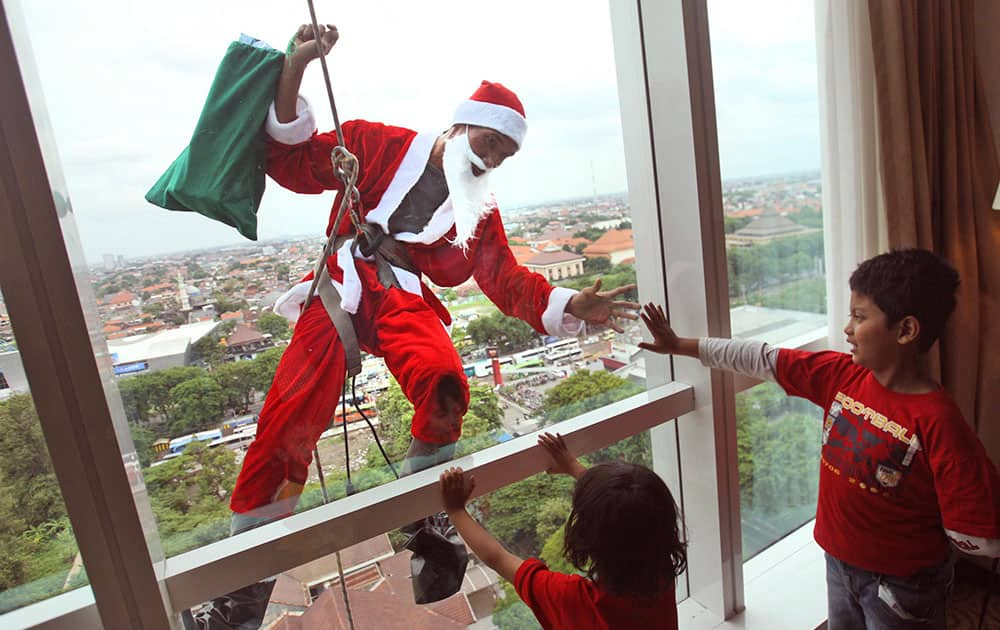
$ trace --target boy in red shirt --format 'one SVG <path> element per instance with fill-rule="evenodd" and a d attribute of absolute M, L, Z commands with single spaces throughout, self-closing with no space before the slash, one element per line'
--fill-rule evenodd
<path fill-rule="evenodd" d="M 945 599 L 951 583 L 953 562 L 949 541 L 967 553 L 1000 556 L 1000 478 L 983 447 L 945 390 L 928 375 L 925 358 L 954 307 L 959 274 L 937 256 L 925 250 L 907 249 L 880 255 L 861 263 L 850 278 L 850 318 L 845 330 L 851 354 L 777 349 L 758 341 L 679 338 L 669 326 L 661 308 L 648 304 L 642 316 L 655 342 L 639 344 L 648 351 L 697 357 L 708 367 L 731 370 L 779 383 L 789 395 L 804 397 L 825 409 L 815 539 L 827 554 L 829 630 L 945 628 Z"/>
<path fill-rule="evenodd" d="M 677 630 L 675 578 L 686 566 L 685 543 L 681 541 L 676 505 L 666 483 L 646 467 L 618 462 L 596 465 L 588 470 L 569 453 L 560 435 L 541 434 L 539 441 L 553 460 L 548 472 L 569 474 L 577 479 L 571 510 L 565 529 L 565 557 L 587 576 L 552 572 L 539 559 L 522 560 L 510 553 L 468 514 L 465 507 L 476 480 L 453 467 L 441 475 L 443 502 L 449 518 L 465 542 L 480 559 L 513 584 L 519 596 L 529 606 L 545 630 L 631 630 L 638 628 Z"/>

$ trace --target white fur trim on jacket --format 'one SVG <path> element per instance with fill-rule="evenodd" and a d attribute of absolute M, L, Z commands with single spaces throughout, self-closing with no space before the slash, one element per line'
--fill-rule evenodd
<path fill-rule="evenodd" d="M 542 315 L 542 323 L 547 333 L 552 336 L 569 337 L 576 336 L 582 332 L 585 325 L 584 321 L 566 312 L 566 308 L 570 299 L 579 292 L 563 287 L 554 287 L 549 296 L 548 304 Z"/>
<path fill-rule="evenodd" d="M 389 185 L 383 193 L 377 205 L 365 214 L 366 221 L 376 223 L 382 227 L 384 231 L 388 234 L 388 221 L 403 199 L 409 192 L 420 178 L 426 167 L 436 138 L 436 134 L 424 133 L 418 133 L 410 143 L 404 156 L 396 170 Z"/>
<path fill-rule="evenodd" d="M 286 123 L 278 122 L 274 102 L 270 106 L 265 124 L 265 131 L 272 139 L 287 145 L 294 145 L 304 142 L 310 138 L 317 129 L 315 119 L 310 104 L 303 96 L 299 95 L 296 102 L 296 119 Z"/>
<path fill-rule="evenodd" d="M 523 143 L 527 127 L 525 118 L 514 109 L 499 104 L 470 100 L 466 100 L 460 104 L 456 110 L 453 120 L 453 124 L 468 124 L 485 127 L 498 131 L 511 138 L 520 148 Z"/>
<path fill-rule="evenodd" d="M 336 251 L 337 263 L 343 273 L 343 283 L 330 280 L 340 296 L 342 309 L 351 314 L 356 314 L 361 300 L 362 288 L 355 262 L 355 258 L 351 253 L 352 240 L 348 240 Z M 311 280 L 297 284 L 279 298 L 273 308 L 274 312 L 294 323 L 298 320 L 312 281 Z M 393 271 L 402 289 L 414 295 L 422 296 L 422 283 L 419 276 L 407 270 L 392 266 Z M 360 252 L 356 256 L 361 257 Z"/>

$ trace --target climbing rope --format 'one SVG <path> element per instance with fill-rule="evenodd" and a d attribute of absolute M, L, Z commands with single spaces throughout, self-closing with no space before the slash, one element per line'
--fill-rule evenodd
<path fill-rule="evenodd" d="M 344 183 L 344 190 L 336 219 L 333 224 L 322 254 L 314 269 L 314 277 L 304 307 L 309 307 L 320 278 L 320 272 L 328 257 L 333 254 L 333 248 L 340 225 L 346 212 L 348 212 L 356 233 L 361 233 L 361 223 L 358 211 L 360 207 L 360 195 L 356 187 L 356 183 L 359 172 L 359 164 L 356 156 L 346 149 L 329 73 L 313 0 L 307 0 L 316 44 L 319 48 L 319 58 L 324 77 L 324 81 L 334 121 L 337 145 L 331 152 L 331 163 L 334 175 Z"/>

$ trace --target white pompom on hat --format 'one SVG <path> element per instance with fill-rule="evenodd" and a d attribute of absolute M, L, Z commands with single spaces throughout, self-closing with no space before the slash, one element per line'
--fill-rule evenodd
<path fill-rule="evenodd" d="M 523 106 L 516 94 L 501 84 L 484 80 L 470 98 L 459 105 L 454 115 L 453 124 L 469 124 L 493 129 L 511 138 L 520 148 L 526 133 L 526 120 Z"/>

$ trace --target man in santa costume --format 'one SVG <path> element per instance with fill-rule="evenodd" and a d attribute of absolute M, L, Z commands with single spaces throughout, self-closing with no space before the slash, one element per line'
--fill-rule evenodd
<path fill-rule="evenodd" d="M 353 246 L 359 238 L 349 216 L 333 226 L 345 184 L 333 172 L 331 152 L 338 142 L 334 133 L 318 133 L 310 106 L 298 92 L 307 63 L 330 51 L 338 36 L 335 26 L 320 27 L 320 38 L 314 37 L 312 26 L 304 25 L 296 32 L 265 127 L 269 139 L 268 174 L 285 188 L 308 195 L 337 190 L 327 234 L 336 231 L 335 252 L 327 261 L 325 282 L 333 285 L 360 349 L 382 358 L 413 406 L 412 441 L 402 468 L 404 474 L 451 459 L 469 403 L 469 391 L 462 365 L 446 328 L 451 316 L 420 277 L 449 288 L 472 278 L 503 313 L 522 319 L 542 334 L 562 336 L 577 335 L 585 322 L 604 324 L 621 331 L 616 318 L 636 319 L 638 304 L 614 300 L 635 285 L 601 293 L 599 281 L 581 292 L 551 286 L 544 278 L 517 264 L 509 248 L 499 211 L 487 188 L 488 174 L 517 152 L 527 131 L 523 107 L 514 93 L 498 83 L 483 82 L 470 99 L 458 105 L 451 128 L 441 134 L 423 134 L 404 128 L 357 120 L 342 126 L 345 147 L 359 159 L 360 171 L 357 186 L 368 241 L 382 239 L 377 251 L 392 250 L 388 259 Z M 306 481 L 313 448 L 335 413 L 345 379 L 345 346 L 323 300 L 314 299 L 303 309 L 311 281 L 295 286 L 276 303 L 275 310 L 296 322 L 293 337 L 279 364 L 259 418 L 257 434 L 246 455 L 231 500 L 234 534 L 292 513 Z M 225 595 L 184 624 L 197 628 L 250 627 L 260 623 L 274 579 Z"/>
<path fill-rule="evenodd" d="M 551 286 L 544 278 L 517 264 L 509 248 L 499 212 L 487 189 L 487 174 L 517 152 L 527 131 L 524 110 L 515 94 L 500 84 L 484 81 L 470 99 L 458 105 L 451 128 L 441 134 L 426 134 L 399 127 L 357 120 L 342 125 L 344 144 L 358 159 L 361 221 L 393 247 L 389 275 L 355 245 L 356 228 L 346 215 L 338 226 L 333 226 L 344 184 L 334 173 L 330 155 L 338 140 L 334 133 L 317 133 L 312 111 L 298 92 L 307 63 L 330 50 L 338 37 L 335 27 L 320 27 L 322 49 L 306 24 L 296 33 L 265 128 L 269 138 L 268 174 L 283 187 L 306 195 L 338 190 L 327 231 L 337 233 L 336 252 L 327 260 L 328 281 L 336 288 L 341 308 L 350 314 L 360 349 L 382 358 L 414 407 L 411 445 L 402 471 L 409 472 L 451 459 L 469 401 L 468 383 L 446 327 L 451 321 L 449 313 L 420 277 L 449 288 L 472 278 L 503 313 L 520 318 L 542 334 L 565 336 L 578 334 L 584 321 L 613 325 L 615 317 L 633 318 L 638 304 L 613 300 L 633 286 L 600 293 L 600 282 L 580 292 Z M 257 435 L 246 456 L 231 500 L 235 531 L 291 512 L 307 478 L 313 447 L 335 413 L 345 377 L 345 352 L 338 332 L 319 298 L 302 310 L 310 283 L 304 282 L 280 298 L 274 309 L 296 322 L 292 339 L 282 358 L 260 416 Z"/>

